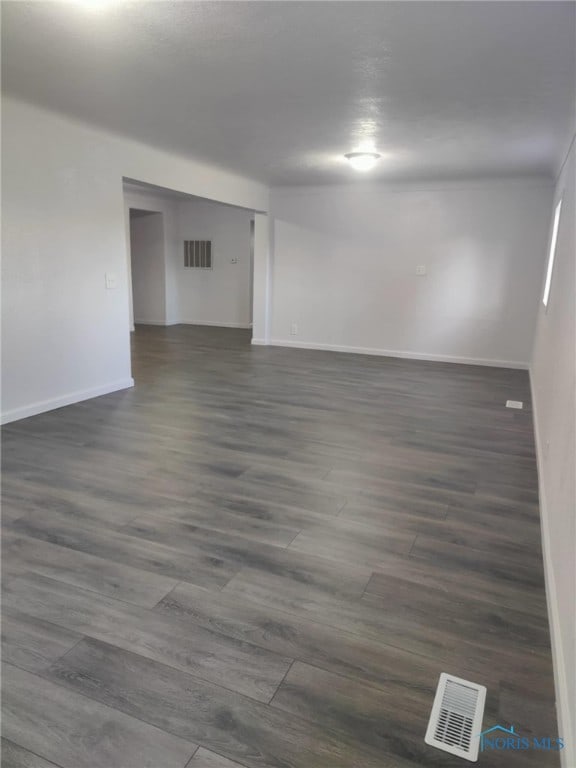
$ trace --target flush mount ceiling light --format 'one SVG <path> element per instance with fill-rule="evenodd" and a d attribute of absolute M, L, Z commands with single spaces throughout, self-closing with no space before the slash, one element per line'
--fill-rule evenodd
<path fill-rule="evenodd" d="M 368 171 L 374 167 L 381 156 L 380 154 L 373 152 L 353 152 L 344 155 L 344 156 L 355 170 L 362 171 Z"/>

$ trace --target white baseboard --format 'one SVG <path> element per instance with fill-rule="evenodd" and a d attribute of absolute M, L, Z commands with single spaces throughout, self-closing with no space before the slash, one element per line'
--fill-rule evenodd
<path fill-rule="evenodd" d="M 134 378 L 128 378 L 94 388 L 75 392 L 59 397 L 37 402 L 29 405 L 3 412 L 0 418 L 0 423 L 5 424 L 29 417 L 89 399 L 132 387 L 134 386 Z"/>
<path fill-rule="evenodd" d="M 135 325 L 142 325 L 163 326 L 172 325 L 176 323 L 163 321 L 149 320 L 139 319 L 135 319 L 134 322 Z"/>
<path fill-rule="evenodd" d="M 440 355 L 397 350 L 389 350 L 376 348 L 360 347 L 287 340 L 283 339 L 273 339 L 268 342 L 260 339 L 253 339 L 251 344 L 266 345 L 307 349 L 341 352 L 357 354 L 419 360 L 434 362 L 440 362 L 498 367 L 520 369 L 528 369 L 528 363 L 517 361 L 510 361 L 494 359 L 474 358 Z"/>
<path fill-rule="evenodd" d="M 574 768 L 576 764 L 576 753 L 575 742 L 576 734 L 570 713 L 569 695 L 567 681 L 567 676 L 560 624 L 560 617 L 550 544 L 549 521 L 549 511 L 547 506 L 543 467 L 543 452 L 538 430 L 538 410 L 531 370 L 530 373 L 530 382 L 539 486 L 539 497 L 541 532 L 547 603 L 553 661 L 554 679 L 559 736 L 564 739 L 565 748 L 559 752 L 562 768 Z"/>
<path fill-rule="evenodd" d="M 192 320 L 180 320 L 161 321 L 143 320 L 135 320 L 135 325 L 169 326 L 182 325 L 191 325 L 215 327 L 249 329 L 252 328 L 252 323 L 215 322 L 214 321 Z"/>
<path fill-rule="evenodd" d="M 248 329 L 252 328 L 252 323 L 216 322 L 211 321 L 195 320 L 179 320 L 177 324 L 182 324 L 202 326 L 218 327 L 229 328 L 233 328 Z"/>

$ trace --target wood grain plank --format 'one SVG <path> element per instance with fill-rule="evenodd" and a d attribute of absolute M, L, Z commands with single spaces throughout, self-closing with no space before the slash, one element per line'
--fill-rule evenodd
<path fill-rule="evenodd" d="M 322 556 L 342 562 L 361 563 L 370 567 L 376 567 L 388 551 L 408 555 L 415 539 L 414 534 L 390 527 L 381 527 L 376 530 L 374 528 L 337 523 L 332 525 L 312 526 L 301 531 L 290 544 L 290 549 L 314 556 Z"/>
<path fill-rule="evenodd" d="M 6 738 L 66 768 L 94 768 L 101 765 L 110 768 L 159 768 L 183 768 L 198 745 L 169 734 L 157 728 L 37 676 L 9 665 L 3 665 L 3 733 Z"/>
<path fill-rule="evenodd" d="M 360 744 L 346 745 L 333 731 L 316 727 L 307 720 L 281 712 L 276 709 L 176 672 L 170 668 L 94 640 L 86 640 L 50 668 L 47 674 L 54 680 L 74 691 L 81 691 L 112 707 L 116 707 L 133 716 L 154 724 L 171 734 L 193 741 L 249 768 L 311 768 L 347 768 L 356 764 L 371 768 L 381 768 L 382 756 Z"/>
<path fill-rule="evenodd" d="M 152 607 L 177 584 L 177 580 L 133 568 L 127 565 L 113 562 L 65 547 L 61 547 L 38 539 L 17 535 L 11 531 L 5 531 L 3 535 L 3 556 L 21 562 L 29 570 L 59 581 L 90 590 L 145 607 Z"/>
<path fill-rule="evenodd" d="M 344 632 L 335 632 L 331 627 L 275 609 L 269 605 L 250 600 L 240 601 L 223 593 L 213 594 L 189 585 L 181 584 L 160 602 L 154 610 L 184 619 L 230 636 L 256 644 L 284 656 L 289 656 L 317 667 L 368 683 L 387 692 L 394 700 L 401 699 L 407 708 L 413 700 L 429 703 L 434 694 L 438 675 L 438 663 L 423 656 Z M 500 676 L 487 667 L 482 670 L 482 683 L 496 690 L 500 682 Z M 451 668 L 457 675 L 466 678 L 473 674 L 467 666 L 464 660 L 451 659 Z"/>
<path fill-rule="evenodd" d="M 180 670 L 193 672 L 199 676 L 263 701 L 270 699 L 293 660 L 276 655 L 258 647 L 188 624 L 184 625 L 146 610 L 31 573 L 28 577 L 18 577 L 5 586 L 4 604 L 11 608 L 17 608 L 37 618 L 53 622 L 69 630 L 107 641 L 170 665 Z"/>
<path fill-rule="evenodd" d="M 36 672 L 46 668 L 54 660 L 68 651 L 81 639 L 81 635 L 52 623 L 37 619 L 15 610 L 10 610 L 4 605 L 2 619 L 2 657 L 4 661 L 31 672 Z"/>
<path fill-rule="evenodd" d="M 288 713 L 304 716 L 322 727 L 338 732 L 344 741 L 354 743 L 358 740 L 392 759 L 400 758 L 417 764 L 445 768 L 461 766 L 463 759 L 426 745 L 423 738 L 428 723 L 431 701 L 421 703 L 420 709 L 405 710 L 401 696 L 391 700 L 385 692 L 310 666 L 295 662 L 272 702 L 272 706 Z M 498 751 L 483 753 L 481 758 L 483 765 L 508 767 L 513 766 L 556 766 L 557 755 L 542 755 L 537 752 L 514 754 Z M 498 691 L 488 689 L 485 717 L 489 722 L 497 717 Z"/>
<path fill-rule="evenodd" d="M 276 547 L 237 536 L 207 529 L 181 521 L 163 520 L 156 518 L 142 517 L 121 528 L 121 532 L 130 536 L 143 538 L 152 542 L 160 542 L 170 547 L 184 549 L 192 556 L 202 555 L 215 557 L 234 565 L 236 569 L 247 568 L 260 573 L 262 577 L 272 574 L 281 575 L 300 584 L 312 585 L 336 595 L 360 596 L 370 578 L 371 570 L 367 564 L 359 564 L 339 562 L 320 556 L 311 557 L 304 553 Z"/>
<path fill-rule="evenodd" d="M 5 738 L 1 739 L 1 752 L 2 768 L 62 768 L 54 763 L 47 760 L 29 751 Z"/>
<path fill-rule="evenodd" d="M 488 549 L 478 549 L 442 541 L 440 539 L 422 535 L 418 535 L 410 553 L 412 557 L 436 563 L 445 563 L 449 566 L 460 568 L 462 573 L 470 572 L 489 576 L 497 581 L 507 582 L 512 585 L 519 585 L 532 588 L 543 593 L 543 582 L 544 576 L 542 568 L 538 567 L 541 562 L 528 547 L 524 553 L 514 555 L 511 551 L 504 557 L 501 552 L 495 552 Z"/>
<path fill-rule="evenodd" d="M 10 531 L 98 557 L 113 563 L 126 564 L 133 568 L 179 581 L 184 580 L 206 588 L 218 589 L 225 585 L 238 571 L 239 564 L 221 559 L 216 552 L 195 550 L 193 557 L 191 552 L 173 548 L 149 539 L 134 537 L 115 531 L 113 536 L 102 531 L 100 527 L 85 522 L 73 524 L 67 519 L 54 512 L 38 515 L 28 515 L 9 524 Z"/>
<path fill-rule="evenodd" d="M 250 346 L 250 331 L 189 326 L 138 327 L 132 337 L 135 387 L 10 424 L 3 431 L 3 516 L 5 555 L 2 562 L 8 658 L 25 671 L 56 674 L 59 696 L 81 695 L 83 702 L 108 705 L 201 746 L 190 763 L 249 768 L 408 768 L 443 765 L 444 754 L 423 749 L 421 730 L 440 670 L 483 683 L 490 689 L 487 717 L 535 734 L 542 723 L 552 731 L 555 711 L 543 573 L 530 389 L 527 372 L 314 351 Z M 64 768 L 77 760 L 68 744 L 75 721 L 64 704 L 56 722 L 44 717 L 29 685 L 18 699 L 23 723 L 37 719 L 44 760 L 63 754 Z M 105 729 L 91 733 L 86 710 L 79 709 L 76 733 L 90 733 L 97 762 L 114 742 Z M 118 753 L 126 768 L 141 767 L 140 751 L 126 738 Z M 508 398 L 524 400 L 525 410 L 514 413 L 503 406 Z M 29 743 L 15 740 L 25 763 L 34 752 Z M 487 767 L 512 768 L 494 756 L 481 756 Z M 557 767 L 557 754 L 544 758 Z"/>
<path fill-rule="evenodd" d="M 540 617 L 497 608 L 492 604 L 466 600 L 454 603 L 440 593 L 429 599 L 430 590 L 406 582 L 405 588 L 393 602 L 369 594 L 355 602 L 336 597 L 313 587 L 302 590 L 288 578 L 271 574 L 264 582 L 257 573 L 246 568 L 227 584 L 223 592 L 240 600 L 254 600 L 289 613 L 330 626 L 335 630 L 358 635 L 374 642 L 393 646 L 443 662 L 454 659 L 474 670 L 482 671 L 489 665 L 502 674 L 533 676 L 535 681 L 549 678 L 551 672 L 549 644 L 547 628 Z"/>
<path fill-rule="evenodd" d="M 390 576 L 395 577 L 400 573 L 403 579 L 421 587 L 425 585 L 460 600 L 466 599 L 472 595 L 479 600 L 526 613 L 533 613 L 540 616 L 547 616 L 547 611 L 545 595 L 532 587 L 507 579 L 497 579 L 488 571 L 484 572 L 470 570 L 463 580 L 461 567 L 439 560 L 428 561 L 417 557 L 401 558 L 389 554 L 381 559 L 366 588 L 366 593 L 384 597 L 388 592 L 387 581 Z"/>
<path fill-rule="evenodd" d="M 243 768 L 240 764 L 227 759 L 215 753 L 200 747 L 192 758 L 188 764 L 187 768 Z"/>

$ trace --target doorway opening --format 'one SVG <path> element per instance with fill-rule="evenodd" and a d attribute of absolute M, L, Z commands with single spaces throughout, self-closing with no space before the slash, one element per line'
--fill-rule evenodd
<path fill-rule="evenodd" d="M 127 226 L 128 264 L 131 275 L 130 282 L 131 329 L 137 336 L 160 337 L 163 331 L 145 326 L 183 326 L 170 335 L 202 345 L 225 343 L 244 347 L 251 344 L 254 312 L 254 281 L 255 211 L 138 182 L 124 180 L 124 195 Z"/>
<path fill-rule="evenodd" d="M 165 320 L 164 257 L 164 222 L 162 213 L 130 207 L 129 212 L 130 242 L 131 302 L 132 326 L 139 324 L 163 325 Z"/>

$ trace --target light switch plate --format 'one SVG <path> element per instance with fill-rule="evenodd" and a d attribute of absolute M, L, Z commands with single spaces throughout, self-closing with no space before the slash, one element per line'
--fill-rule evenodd
<path fill-rule="evenodd" d="M 117 287 L 117 278 L 115 273 L 105 273 L 105 285 L 107 290 L 116 289 Z"/>

